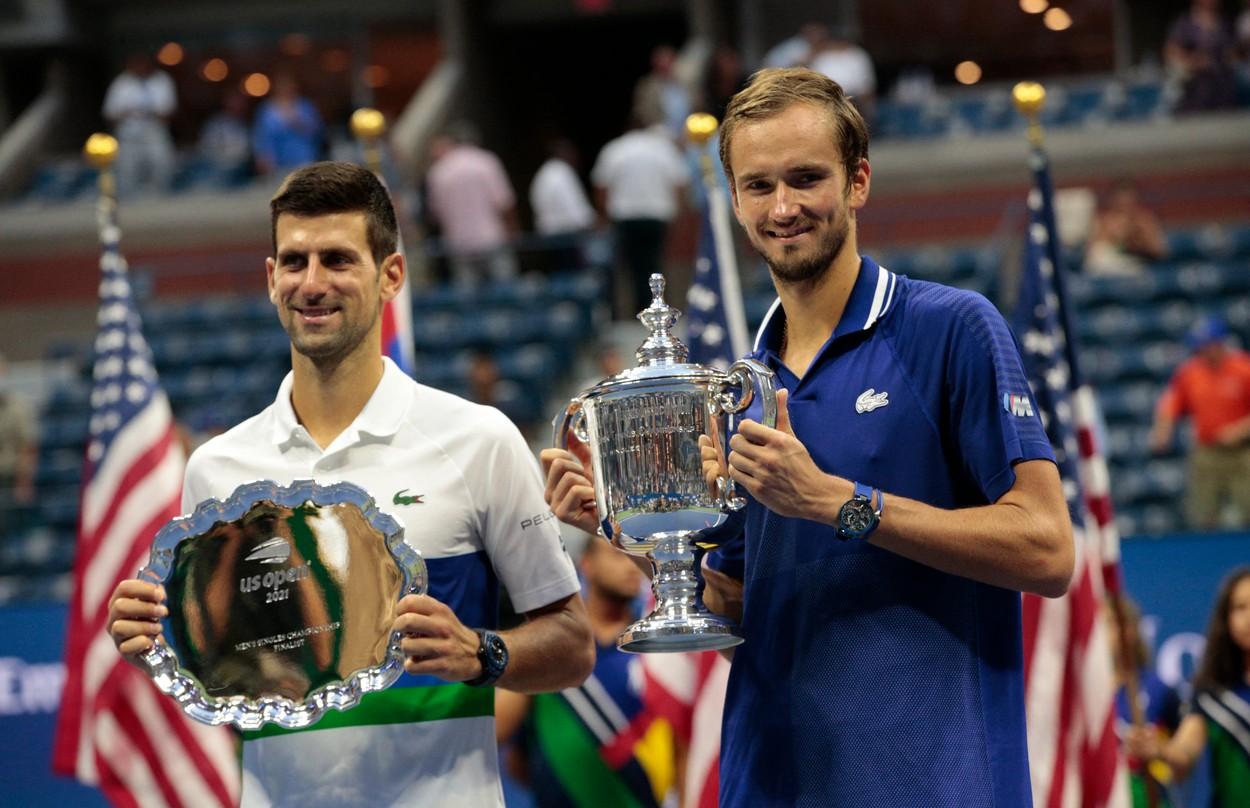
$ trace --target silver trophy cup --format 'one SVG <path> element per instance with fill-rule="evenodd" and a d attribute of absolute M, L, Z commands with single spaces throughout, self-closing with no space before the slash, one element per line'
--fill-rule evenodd
<path fill-rule="evenodd" d="M 669 332 L 681 314 L 663 301 L 664 278 L 651 275 L 652 304 L 637 316 L 652 332 L 636 354 L 639 364 L 580 393 L 554 421 L 554 445 L 568 449 L 570 432 L 589 449 L 602 534 L 629 554 L 647 558 L 653 566 L 654 610 L 622 633 L 617 645 L 626 652 L 676 652 L 727 648 L 743 642 L 733 622 L 710 612 L 701 601 L 700 559 L 704 552 L 741 533 L 745 503 L 719 461 L 706 464 L 702 456 L 700 440 L 726 457 L 737 418 L 760 396 L 763 424 L 775 427 L 777 410 L 774 373 L 755 360 L 741 360 L 725 371 L 687 362 L 688 349 Z"/>

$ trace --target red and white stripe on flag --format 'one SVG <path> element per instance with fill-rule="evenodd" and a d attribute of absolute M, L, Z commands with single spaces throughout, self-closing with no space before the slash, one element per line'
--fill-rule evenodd
<path fill-rule="evenodd" d="M 1069 594 L 1056 600 L 1025 594 L 1023 603 L 1029 755 L 1035 808 L 1127 808 L 1131 805 L 1125 765 L 1115 730 L 1115 681 L 1102 607 L 1108 592 L 1119 592 L 1119 535 L 1111 505 L 1107 465 L 1098 438 L 1102 433 L 1095 394 L 1087 384 L 1074 391 L 1073 406 L 1080 453 L 1078 466 L 1086 512 L 1085 525 L 1075 526 L 1076 568 Z"/>
<path fill-rule="evenodd" d="M 1122 587 L 1120 568 L 1120 536 L 1115 521 L 1111 498 L 1109 473 L 1101 440 L 1105 432 L 1096 396 L 1092 388 L 1087 384 L 1079 387 L 1074 394 L 1075 425 L 1079 447 L 1079 474 L 1086 504 L 1095 524 L 1095 543 L 1099 548 L 1105 591 L 1112 594 L 1120 594 Z"/>
<path fill-rule="evenodd" d="M 652 713 L 668 720 L 687 749 L 685 782 L 681 784 L 683 797 L 682 804 L 688 808 L 716 808 L 719 797 L 719 759 L 722 716 L 730 663 L 716 651 L 696 653 L 643 654 L 646 685 L 643 698 Z"/>
<path fill-rule="evenodd" d="M 66 645 L 66 676 L 53 755 L 53 770 L 99 787 L 115 806 L 232 806 L 238 803 L 240 791 L 235 744 L 227 729 L 204 726 L 187 718 L 173 700 L 159 692 L 149 679 L 122 659 L 106 629 L 109 598 L 120 580 L 134 577 L 147 559 L 153 537 L 164 524 L 178 514 L 185 458 L 177 438 L 167 397 L 157 383 L 151 356 L 132 305 L 125 265 L 117 250 L 116 225 L 106 221 L 102 227 L 104 253 L 90 433 L 80 505 L 77 552 Z"/>
<path fill-rule="evenodd" d="M 1125 766 L 1115 730 L 1115 684 L 1105 622 L 1100 610 L 1105 595 L 1100 547 L 1089 539 L 1096 534 L 1096 524 L 1088 518 L 1085 525 L 1075 526 L 1076 567 L 1069 593 L 1053 600 L 1026 593 L 1023 599 L 1028 745 L 1035 808 L 1130 808 Z"/>

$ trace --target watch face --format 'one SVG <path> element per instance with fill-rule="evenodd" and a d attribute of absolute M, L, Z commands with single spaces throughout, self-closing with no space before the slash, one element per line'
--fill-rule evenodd
<path fill-rule="evenodd" d="M 861 500 L 851 500 L 844 504 L 840 512 L 839 518 L 842 529 L 851 534 L 859 534 L 867 530 L 872 526 L 875 514 L 869 504 Z"/>
<path fill-rule="evenodd" d="M 499 675 L 505 669 L 508 659 L 508 652 L 502 639 L 493 633 L 489 633 L 484 639 L 484 650 L 485 654 L 484 665 L 489 666 L 492 674 Z"/>

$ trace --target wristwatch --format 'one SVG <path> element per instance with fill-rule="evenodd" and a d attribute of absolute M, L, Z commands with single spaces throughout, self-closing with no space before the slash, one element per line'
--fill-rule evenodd
<path fill-rule="evenodd" d="M 485 629 L 477 628 L 476 632 L 479 636 L 479 644 L 477 655 L 482 669 L 480 674 L 472 679 L 464 683 L 471 686 L 481 686 L 492 685 L 503 675 L 509 660 L 509 653 L 506 645 L 501 637 L 495 632 Z"/>
<path fill-rule="evenodd" d="M 855 481 L 853 497 L 842 505 L 838 515 L 837 530 L 837 537 L 842 540 L 865 540 L 878 525 L 884 508 L 884 494 L 876 489 Z"/>

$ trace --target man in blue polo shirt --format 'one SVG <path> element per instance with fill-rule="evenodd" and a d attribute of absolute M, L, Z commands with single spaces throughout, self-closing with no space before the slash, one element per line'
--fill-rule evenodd
<path fill-rule="evenodd" d="M 1035 410 L 1014 339 L 999 313 L 981 295 L 899 277 L 857 253 L 856 216 L 868 199 L 871 175 L 864 122 L 837 84 L 809 70 L 763 70 L 730 102 L 721 131 L 721 157 L 731 184 L 736 216 L 770 268 L 779 297 L 761 328 L 752 354 L 778 373 L 780 414 L 774 430 L 749 417 L 730 441 L 729 474 L 751 494 L 742 559 L 708 572 L 708 605 L 736 602 L 740 586 L 744 643 L 735 650 L 727 694 L 720 769 L 722 806 L 967 807 L 1017 808 L 1031 803 L 1025 733 L 1019 591 L 1057 596 L 1066 591 L 1074 561 L 1071 528 L 1053 455 Z M 560 518 L 582 523 L 593 510 L 593 491 L 568 456 L 546 454 L 549 501 Z"/>

